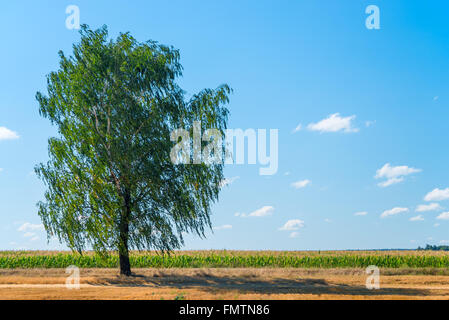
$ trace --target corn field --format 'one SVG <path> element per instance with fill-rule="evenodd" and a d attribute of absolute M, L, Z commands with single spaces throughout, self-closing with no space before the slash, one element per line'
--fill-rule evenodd
<path fill-rule="evenodd" d="M 318 252 L 273 252 L 267 251 L 255 252 L 233 251 L 205 251 L 187 252 L 179 251 L 172 254 L 160 255 L 154 252 L 133 252 L 130 257 L 131 267 L 136 268 L 364 268 L 370 265 L 386 268 L 449 268 L 449 255 L 440 253 L 430 254 L 418 251 L 402 252 L 378 252 L 374 251 L 354 252 Z M 0 268 L 4 269 L 15 268 L 65 268 L 71 265 L 75 265 L 81 268 L 116 268 L 120 264 L 117 254 L 111 254 L 104 258 L 90 252 L 82 255 L 64 252 L 36 252 L 24 251 L 10 252 L 0 252 Z"/>

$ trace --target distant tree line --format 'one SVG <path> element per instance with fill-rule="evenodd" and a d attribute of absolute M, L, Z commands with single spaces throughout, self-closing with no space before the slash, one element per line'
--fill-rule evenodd
<path fill-rule="evenodd" d="M 438 246 L 436 245 L 431 245 L 427 244 L 425 248 L 418 247 L 418 250 L 424 250 L 441 251 L 449 251 L 449 246 L 443 245 Z"/>

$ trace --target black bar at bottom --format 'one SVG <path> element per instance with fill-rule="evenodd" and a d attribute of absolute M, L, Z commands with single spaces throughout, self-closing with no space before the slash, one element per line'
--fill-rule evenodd
<path fill-rule="evenodd" d="M 59 318 L 67 316 L 83 319 L 83 317 L 122 318 L 129 320 L 133 317 L 141 319 L 176 319 L 180 320 L 187 319 L 310 319 L 316 317 L 322 319 L 328 317 L 341 317 L 358 319 L 366 317 L 389 317 L 397 316 L 403 318 L 409 315 L 414 315 L 431 310 L 433 315 L 440 311 L 445 312 L 449 306 L 449 301 L 337 301 L 333 300 L 325 301 L 274 301 L 270 300 L 220 301 L 140 301 L 0 301 L 0 307 L 5 316 L 9 310 L 14 314 L 22 316 L 28 315 L 33 316 L 41 315 L 45 317 Z"/>

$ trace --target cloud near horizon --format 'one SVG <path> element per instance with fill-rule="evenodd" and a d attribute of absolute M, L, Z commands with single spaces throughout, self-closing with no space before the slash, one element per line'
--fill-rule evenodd
<path fill-rule="evenodd" d="M 291 232 L 289 236 L 289 238 L 297 238 L 299 236 L 299 232 L 298 232 L 294 231 L 296 232 Z"/>
<path fill-rule="evenodd" d="M 292 231 L 297 230 L 303 227 L 304 227 L 304 221 L 303 221 L 299 219 L 291 219 L 293 220 L 289 220 L 278 230 L 285 231 Z"/>
<path fill-rule="evenodd" d="M 23 237 L 28 238 L 30 242 L 34 242 L 39 240 L 40 239 L 38 235 L 37 236 L 36 231 L 41 231 L 45 230 L 43 224 L 34 224 L 27 222 L 26 222 L 19 226 L 20 227 L 16 230 L 18 231 L 22 233 L 23 233 Z"/>
<path fill-rule="evenodd" d="M 44 230 L 44 226 L 41 224 L 34 224 L 27 222 L 25 222 L 16 230 L 22 232 L 33 231 L 40 230 Z"/>

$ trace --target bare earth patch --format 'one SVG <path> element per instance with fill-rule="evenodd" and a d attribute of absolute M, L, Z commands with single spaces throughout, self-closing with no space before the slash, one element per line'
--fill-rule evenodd
<path fill-rule="evenodd" d="M 0 299 L 159 299 L 172 300 L 179 296 L 189 299 L 226 299 L 233 300 L 256 299 L 449 299 L 449 275 L 421 275 L 411 270 L 381 270 L 381 290 L 368 290 L 365 286 L 366 276 L 363 269 L 285 269 L 261 268 L 253 269 L 247 268 L 241 269 L 221 268 L 219 269 L 134 269 L 135 276 L 128 278 L 119 276 L 117 269 L 81 269 L 81 288 L 77 290 L 70 290 L 65 287 L 66 275 L 64 269 L 11 269 L 0 270 Z"/>

